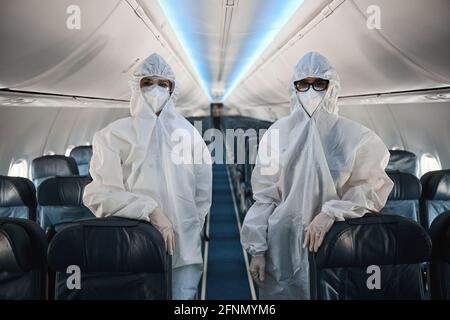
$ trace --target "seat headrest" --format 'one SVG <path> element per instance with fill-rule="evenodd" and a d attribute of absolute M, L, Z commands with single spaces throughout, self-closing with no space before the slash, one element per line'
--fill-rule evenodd
<path fill-rule="evenodd" d="M 399 172 L 389 172 L 388 174 L 389 178 L 393 181 L 394 185 L 388 198 L 388 200 L 419 200 L 421 195 L 422 190 L 422 186 L 419 179 L 415 176 L 411 174 L 407 173 Z"/>
<path fill-rule="evenodd" d="M 0 175 L 0 207 L 26 206 L 30 208 L 36 208 L 36 193 L 35 188 L 32 182 L 26 178 L 5 176 Z"/>
<path fill-rule="evenodd" d="M 428 261 L 431 254 L 431 240 L 423 228 L 415 222 L 411 220 L 400 216 L 376 214 L 367 214 L 366 216 L 341 222 L 336 222 L 325 238 L 322 246 L 319 250 L 315 257 L 317 268 L 365 267 L 371 265 L 412 264 Z"/>
<path fill-rule="evenodd" d="M 433 243 L 432 254 L 432 260 L 438 260 L 442 259 L 448 263 L 450 263 L 450 211 L 441 214 L 434 219 L 430 227 L 429 232 Z"/>
<path fill-rule="evenodd" d="M 416 175 L 418 167 L 418 163 L 417 158 L 415 154 L 411 152 L 403 150 L 389 150 L 390 154 L 390 158 L 387 166 L 385 171 L 392 172 L 404 172 Z"/>
<path fill-rule="evenodd" d="M 429 172 L 421 178 L 423 192 L 422 197 L 427 200 L 439 200 L 450 201 L 450 170 L 440 170 L 438 171 Z"/>
<path fill-rule="evenodd" d="M 45 155 L 47 156 L 38 157 L 32 161 L 32 179 L 34 180 L 47 177 L 56 176 L 66 176 L 77 175 L 79 174 L 78 167 L 76 163 L 75 159 L 61 155 Z"/>
<path fill-rule="evenodd" d="M 85 186 L 93 180 L 88 176 L 73 176 L 71 177 L 56 177 L 50 178 L 42 182 L 38 188 L 37 194 L 37 198 L 39 205 L 70 206 L 81 206 L 83 203 L 83 193 Z"/>
<path fill-rule="evenodd" d="M 88 164 L 92 156 L 92 146 L 78 146 L 74 148 L 73 148 L 70 153 L 70 157 L 74 158 L 77 164 L 80 165 L 84 164 Z"/>
<path fill-rule="evenodd" d="M 46 265 L 46 260 L 47 244 L 44 232 L 37 224 L 29 220 L 12 218 L 2 218 L 0 221 L 0 271 L 17 272 L 25 272 L 36 269 L 43 269 Z"/>
<path fill-rule="evenodd" d="M 49 245 L 48 256 L 49 266 L 55 271 L 66 272 L 66 268 L 71 265 L 78 265 L 82 272 L 135 272 L 158 273 L 167 272 L 171 267 L 167 256 L 163 239 L 160 233 L 149 223 L 141 221 L 110 217 L 106 218 L 78 221 L 64 227 L 56 234 Z"/>

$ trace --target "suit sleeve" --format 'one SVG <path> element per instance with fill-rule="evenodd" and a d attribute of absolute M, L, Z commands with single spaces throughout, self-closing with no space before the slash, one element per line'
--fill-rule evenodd
<path fill-rule="evenodd" d="M 252 183 L 253 195 L 255 202 L 246 214 L 242 227 L 241 234 L 241 242 L 245 250 L 251 255 L 261 255 L 268 249 L 267 238 L 268 222 L 269 218 L 281 201 L 281 193 L 279 189 L 278 184 L 280 170 L 278 161 L 277 150 L 272 150 L 270 143 L 270 129 L 263 137 L 259 146 L 258 154 L 256 164 L 252 174 Z"/>
<path fill-rule="evenodd" d="M 124 186 L 121 160 L 119 154 L 110 147 L 108 142 L 102 134 L 96 133 L 93 140 L 93 155 L 90 162 L 89 172 L 93 180 L 85 189 L 83 195 L 83 203 L 98 217 L 104 217 L 115 216 L 148 221 L 149 216 L 158 205 L 156 201 L 148 196 L 126 191 Z"/>
<path fill-rule="evenodd" d="M 390 155 L 386 147 L 379 137 L 372 132 L 368 132 L 363 138 L 357 151 L 350 177 L 344 184 L 340 193 L 340 200 L 331 200 L 325 203 L 322 207 L 322 212 L 334 217 L 339 221 L 363 216 L 366 212 L 378 212 L 383 208 L 392 189 L 393 183 L 387 175 L 385 171 Z"/>

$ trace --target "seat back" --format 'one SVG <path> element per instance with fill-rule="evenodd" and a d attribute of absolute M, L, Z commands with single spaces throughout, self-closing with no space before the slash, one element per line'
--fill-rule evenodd
<path fill-rule="evenodd" d="M 442 213 L 450 210 L 450 170 L 440 170 L 426 173 L 421 179 L 422 187 L 422 196 L 420 200 L 421 221 L 423 226 L 428 229 L 435 218 Z"/>
<path fill-rule="evenodd" d="M 75 159 L 61 155 L 45 155 L 47 156 L 38 157 L 32 161 L 32 180 L 36 187 L 37 188 L 42 182 L 50 177 L 59 176 L 67 176 L 78 175 L 79 173 L 77 165 Z"/>
<path fill-rule="evenodd" d="M 380 212 L 384 214 L 393 214 L 400 215 L 418 222 L 420 221 L 419 201 L 421 196 L 421 184 L 419 179 L 415 176 L 409 173 L 391 172 L 387 174 L 394 183 L 393 188 L 389 196 L 385 206 Z"/>
<path fill-rule="evenodd" d="M 38 189 L 37 195 L 38 205 L 38 222 L 45 231 L 48 227 L 53 226 L 57 229 L 64 224 L 78 220 L 89 218 L 95 218 L 94 214 L 83 204 L 83 193 L 85 186 L 93 180 L 88 176 L 74 176 L 70 177 L 56 177 L 50 178 L 42 182 Z"/>
<path fill-rule="evenodd" d="M 0 218 L 0 300 L 29 300 L 45 299 L 46 293 L 46 261 L 47 243 L 44 233 L 36 223 L 30 220 L 14 218 Z"/>
<path fill-rule="evenodd" d="M 78 169 L 80 175 L 88 175 L 89 173 L 89 166 L 90 160 L 92 156 L 92 146 L 78 146 L 74 148 L 73 148 L 70 153 L 70 157 L 74 158 L 76 162 Z"/>
<path fill-rule="evenodd" d="M 164 242 L 162 236 L 151 224 L 141 221 L 118 218 L 104 218 L 75 222 L 66 226 L 56 233 L 49 245 L 48 256 L 49 267 L 55 272 L 55 298 L 71 300 L 112 299 L 171 299 L 171 259 L 166 253 Z M 66 270 L 70 266 L 78 266 L 81 272 L 80 289 L 71 289 L 66 285 L 69 275 Z"/>
<path fill-rule="evenodd" d="M 450 300 L 450 211 L 448 211 L 435 218 L 430 227 L 429 233 L 433 243 L 432 255 L 430 265 L 430 290 L 432 299 L 443 299 Z"/>
<path fill-rule="evenodd" d="M 389 150 L 390 154 L 390 158 L 386 170 L 388 172 L 400 172 L 409 173 L 413 175 L 417 175 L 418 167 L 418 163 L 417 156 L 413 153 L 408 151 L 402 150 Z"/>
<path fill-rule="evenodd" d="M 411 220 L 400 216 L 375 214 L 369 214 L 364 217 L 335 223 L 325 238 L 323 243 L 316 254 L 310 254 L 311 299 L 324 300 L 382 299 L 392 300 L 399 299 L 424 299 L 426 294 L 422 279 L 421 264 L 429 260 L 431 252 L 431 241 L 424 229 L 418 224 Z"/>
<path fill-rule="evenodd" d="M 12 217 L 36 220 L 36 193 L 35 188 L 32 182 L 26 178 L 5 176 L 0 175 L 0 218 Z"/>

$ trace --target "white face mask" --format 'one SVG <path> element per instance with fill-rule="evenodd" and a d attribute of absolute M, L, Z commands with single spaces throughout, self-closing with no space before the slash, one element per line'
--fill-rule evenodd
<path fill-rule="evenodd" d="M 323 100 L 325 96 L 327 90 L 318 92 L 312 88 L 311 87 L 308 91 L 304 92 L 297 92 L 297 96 L 301 105 L 302 105 L 304 109 L 310 117 L 311 117 L 320 104 Z"/>
<path fill-rule="evenodd" d="M 155 113 L 161 111 L 168 100 L 169 98 L 169 94 L 168 90 L 157 85 L 153 85 L 151 86 L 143 87 L 142 90 L 142 94 L 145 100 L 153 111 Z"/>

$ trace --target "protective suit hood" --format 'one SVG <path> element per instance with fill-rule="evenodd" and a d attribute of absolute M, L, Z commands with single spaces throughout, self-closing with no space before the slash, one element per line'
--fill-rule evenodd
<path fill-rule="evenodd" d="M 175 104 L 179 93 L 179 85 L 176 81 L 175 76 L 172 69 L 160 55 L 154 53 L 146 58 L 134 71 L 129 81 L 131 89 L 130 112 L 133 117 L 148 118 L 154 118 L 157 116 L 144 98 L 140 86 L 141 79 L 151 76 L 158 76 L 169 80 L 172 84 L 172 92 L 168 100 L 165 104 L 161 113 L 162 114 L 166 108 L 169 109 L 174 109 Z"/>
<path fill-rule="evenodd" d="M 301 106 L 301 103 L 298 98 L 298 93 L 294 85 L 294 82 L 309 77 L 315 77 L 329 80 L 329 84 L 324 97 L 317 109 L 321 109 L 329 113 L 338 114 L 338 109 L 337 100 L 341 90 L 340 79 L 335 69 L 330 64 L 326 58 L 316 52 L 309 52 L 299 60 L 295 67 L 293 76 L 289 85 L 289 90 L 291 94 L 291 112 L 295 111 L 297 107 Z M 310 90 L 314 90 L 311 87 Z"/>

